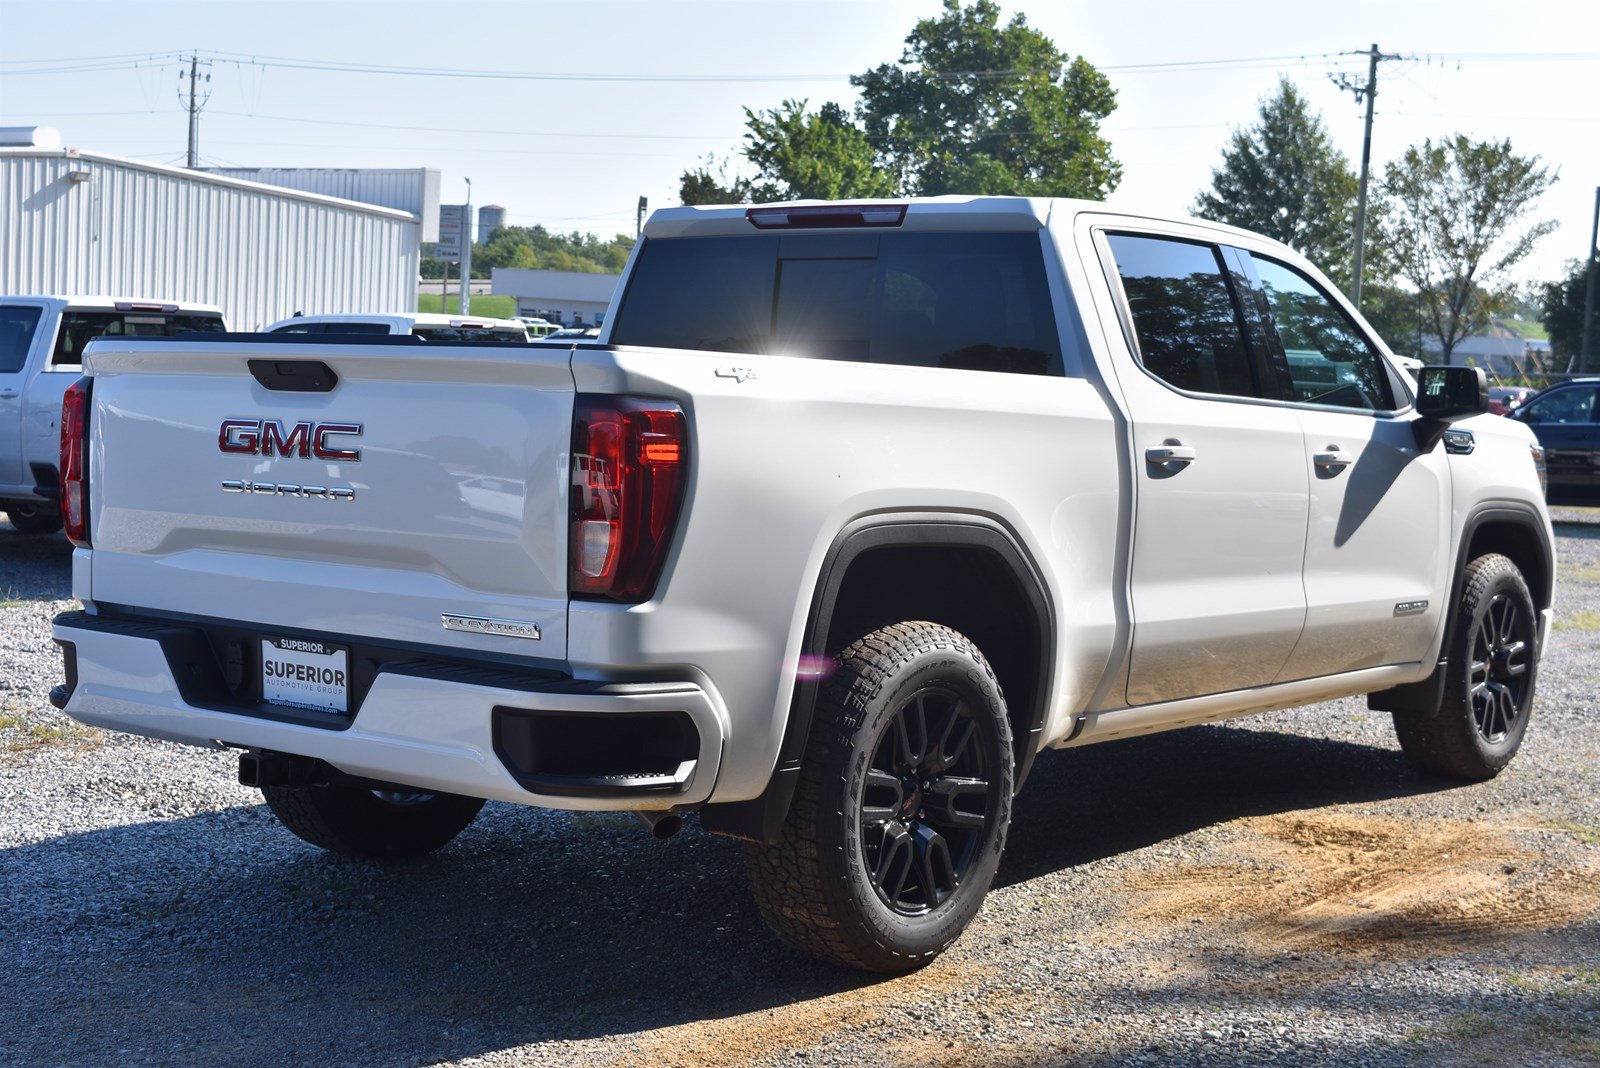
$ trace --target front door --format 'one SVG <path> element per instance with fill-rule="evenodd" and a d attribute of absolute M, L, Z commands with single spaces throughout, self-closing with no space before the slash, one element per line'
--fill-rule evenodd
<path fill-rule="evenodd" d="M 0 488 L 32 488 L 32 475 L 24 478 L 23 451 L 23 387 L 27 374 L 29 353 L 43 310 L 40 306 L 0 303 Z"/>
<path fill-rule="evenodd" d="M 1134 624 L 1127 701 L 1139 705 L 1265 685 L 1278 676 L 1300 635 L 1306 609 L 1301 573 L 1306 534 L 1308 481 L 1300 422 L 1289 407 L 1261 403 L 1260 362 L 1247 346 L 1235 297 L 1238 282 L 1213 244 L 1133 233 L 1111 233 L 1105 239 L 1121 280 L 1134 336 L 1132 359 L 1116 359 L 1117 375 L 1132 416 L 1136 484 L 1131 589 Z"/>
<path fill-rule="evenodd" d="M 1276 681 L 1283 682 L 1423 659 L 1448 608 L 1451 487 L 1445 444 L 1419 455 L 1410 417 L 1396 414 L 1406 399 L 1375 347 L 1341 306 L 1300 270 L 1258 254 L 1246 254 L 1248 267 L 1266 300 L 1268 356 L 1304 429 L 1302 461 L 1309 481 L 1309 525 L 1303 572 L 1307 610 L 1304 632 Z"/>
<path fill-rule="evenodd" d="M 1516 418 L 1532 426 L 1545 452 L 1550 498 L 1556 501 L 1587 501 L 1600 497 L 1600 385 L 1578 383 L 1545 393 L 1517 411 Z"/>

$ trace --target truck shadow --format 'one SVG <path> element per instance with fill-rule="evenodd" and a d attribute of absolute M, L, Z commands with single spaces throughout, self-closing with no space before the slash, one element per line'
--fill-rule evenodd
<path fill-rule="evenodd" d="M 4 518 L 4 512 L 0 510 L 0 601 L 12 599 L 41 600 L 63 600 L 71 597 L 71 563 L 73 547 L 63 534 L 26 534 L 16 531 Z"/>
<path fill-rule="evenodd" d="M 738 844 L 691 830 L 664 844 L 649 839 L 629 816 L 556 814 L 495 804 L 447 850 L 417 863 L 391 868 L 324 855 L 291 839 L 260 804 L 66 835 L 0 852 L 0 1062 L 432 1063 L 545 1041 L 611 1039 L 600 1058 L 620 1056 L 640 1031 L 781 1009 L 847 991 L 874 999 L 876 979 L 832 969 L 783 950 L 766 931 L 747 896 Z M 1238 816 L 1410 794 L 1432 788 L 1385 750 L 1266 731 L 1206 727 L 1044 757 L 1020 802 L 1000 885 L 1107 857 Z M 884 985 L 883 998 L 912 997 L 946 967 Z"/>

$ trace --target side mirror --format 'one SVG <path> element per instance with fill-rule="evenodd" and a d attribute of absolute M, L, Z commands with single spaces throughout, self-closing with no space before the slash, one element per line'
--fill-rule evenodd
<path fill-rule="evenodd" d="M 1413 425 L 1419 451 L 1430 452 L 1451 422 L 1489 412 L 1487 376 L 1482 368 L 1449 366 L 1425 366 L 1417 373 L 1418 386 L 1416 406 L 1419 417 Z"/>

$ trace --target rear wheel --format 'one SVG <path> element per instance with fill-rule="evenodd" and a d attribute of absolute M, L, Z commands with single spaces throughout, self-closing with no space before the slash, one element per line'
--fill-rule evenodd
<path fill-rule="evenodd" d="M 997 871 L 1009 823 L 1013 782 L 1012 740 L 1004 701 L 994 674 L 978 649 L 960 633 L 929 622 L 907 622 L 876 630 L 842 652 L 839 669 L 823 688 L 793 805 L 776 845 L 747 844 L 745 856 L 752 889 L 766 923 L 788 944 L 830 962 L 871 971 L 902 971 L 924 965 L 955 940 L 975 914 Z"/>
<path fill-rule="evenodd" d="M 292 787 L 262 786 L 267 805 L 285 827 L 306 842 L 339 854 L 374 859 L 404 859 L 422 856 L 447 844 L 471 823 L 486 802 L 481 799 L 443 793 L 412 791 L 399 787 L 389 790 L 379 790 L 338 783 L 326 786 Z"/>
<path fill-rule="evenodd" d="M 1394 722 L 1403 753 L 1417 766 L 1433 773 L 1473 780 L 1491 779 L 1510 762 L 1520 747 L 1531 711 L 1537 672 L 1537 612 L 1525 581 L 1515 563 L 1501 554 L 1487 554 L 1472 561 L 1466 568 L 1451 641 L 1442 670 L 1448 673 L 1438 710 L 1395 712 Z"/>
<path fill-rule="evenodd" d="M 56 510 L 23 505 L 10 504 L 3 507 L 12 526 L 18 531 L 24 533 L 52 533 L 62 528 L 62 518 Z"/>

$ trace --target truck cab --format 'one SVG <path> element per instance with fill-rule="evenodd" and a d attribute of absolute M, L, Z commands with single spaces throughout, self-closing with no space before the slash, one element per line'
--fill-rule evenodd
<path fill-rule="evenodd" d="M 0 297 L 0 511 L 6 512 L 13 526 L 23 532 L 47 532 L 59 529 L 57 470 L 62 395 L 81 374 L 84 350 L 94 338 L 164 337 L 189 332 L 219 332 L 227 330 L 220 307 L 195 303 L 106 297 L 21 295 Z"/>

